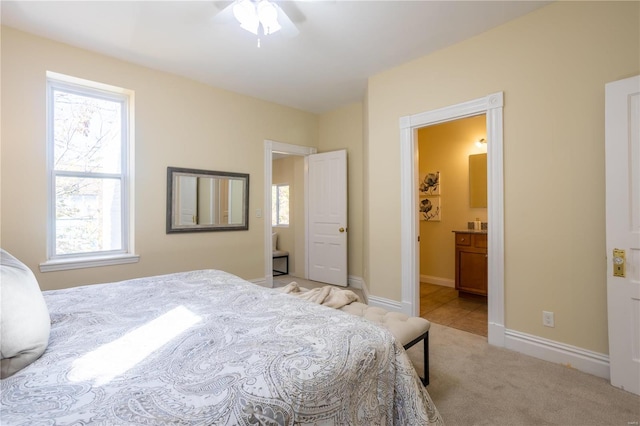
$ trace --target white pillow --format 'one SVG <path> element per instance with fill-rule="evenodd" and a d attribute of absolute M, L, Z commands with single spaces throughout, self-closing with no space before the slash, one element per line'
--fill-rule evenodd
<path fill-rule="evenodd" d="M 50 319 L 48 310 L 43 296 L 33 272 L 24 264 L 4 250 L 0 249 L 0 283 L 1 287 L 0 314 L 0 379 L 8 377 L 25 367 L 40 357 L 47 347 L 50 333 Z"/>
<path fill-rule="evenodd" d="M 277 249 L 278 233 L 274 233 L 276 232 L 272 233 L 272 250 L 274 251 L 278 250 Z"/>

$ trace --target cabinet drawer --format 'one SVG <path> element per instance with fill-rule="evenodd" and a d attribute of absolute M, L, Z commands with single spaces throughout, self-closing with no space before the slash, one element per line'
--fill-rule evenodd
<path fill-rule="evenodd" d="M 475 234 L 473 235 L 474 239 L 474 247 L 481 248 L 487 248 L 487 235 L 485 234 Z"/>
<path fill-rule="evenodd" d="M 471 244 L 471 234 L 467 233 L 456 233 L 456 245 L 463 246 L 470 246 Z"/>

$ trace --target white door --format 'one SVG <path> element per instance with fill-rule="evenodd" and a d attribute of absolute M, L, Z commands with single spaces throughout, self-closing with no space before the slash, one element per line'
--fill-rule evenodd
<path fill-rule="evenodd" d="M 321 282 L 343 286 L 347 286 L 347 178 L 346 149 L 327 153 L 308 155 L 309 201 L 309 239 L 308 243 L 309 257 L 309 279 Z"/>
<path fill-rule="evenodd" d="M 606 186 L 607 288 L 610 376 L 612 385 L 636 394 L 640 394 L 640 76 L 630 78 L 606 84 L 605 107 Z"/>
<path fill-rule="evenodd" d="M 179 225 L 196 225 L 197 201 L 197 177 L 191 176 L 180 176 L 178 182 L 179 182 L 178 189 L 178 199 Z"/>

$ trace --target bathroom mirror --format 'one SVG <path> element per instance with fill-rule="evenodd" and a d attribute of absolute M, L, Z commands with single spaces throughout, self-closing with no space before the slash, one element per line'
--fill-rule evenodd
<path fill-rule="evenodd" d="M 487 208 L 487 155 L 485 152 L 484 154 L 469 155 L 469 183 L 470 205 L 471 208 Z"/>
<path fill-rule="evenodd" d="M 249 174 L 168 167 L 167 172 L 167 218 L 166 233 L 188 232 L 248 230 Z"/>

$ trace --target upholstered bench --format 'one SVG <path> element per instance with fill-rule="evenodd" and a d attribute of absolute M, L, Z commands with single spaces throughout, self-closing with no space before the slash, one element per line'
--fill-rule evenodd
<path fill-rule="evenodd" d="M 351 314 L 359 316 L 387 328 L 403 346 L 405 350 L 411 347 L 422 340 L 424 345 L 424 378 L 420 378 L 426 387 L 429 383 L 428 334 L 430 327 L 430 322 L 424 318 L 416 317 L 412 317 L 402 313 L 396 312 L 391 312 L 378 307 L 372 307 L 359 302 L 353 302 L 340 308 L 340 309 Z"/>

